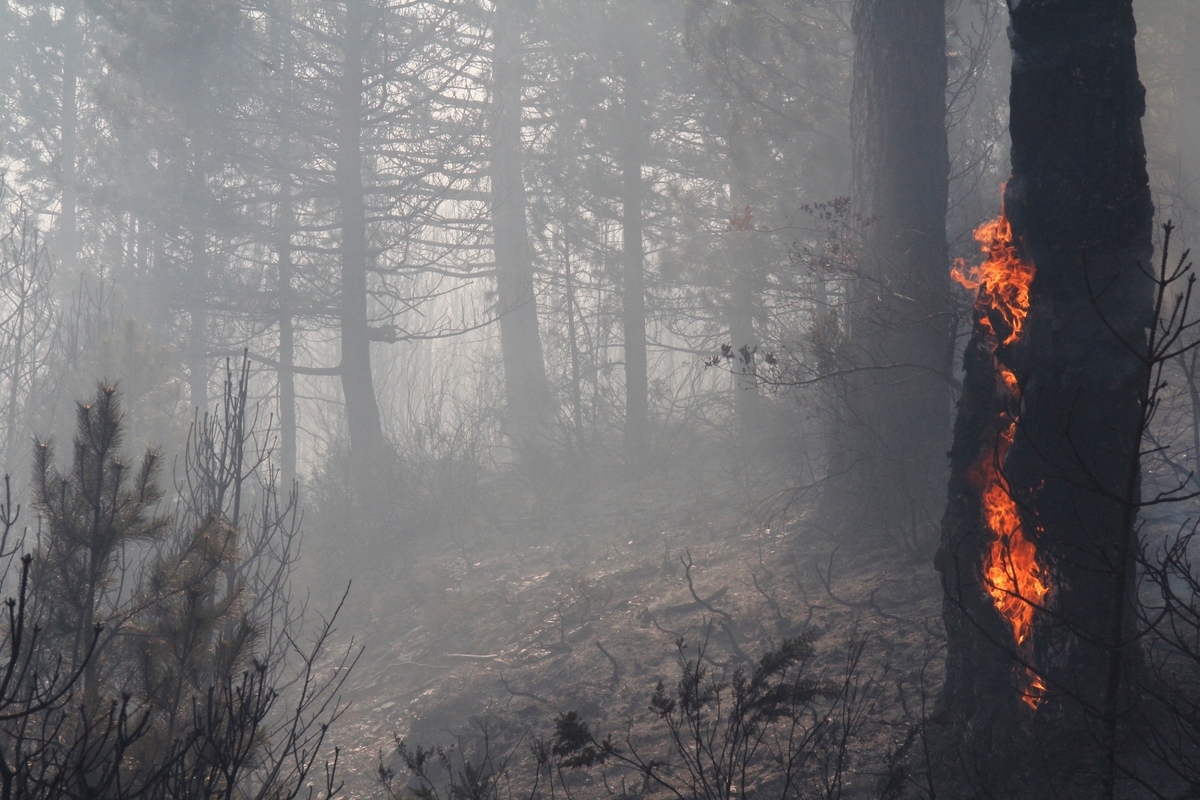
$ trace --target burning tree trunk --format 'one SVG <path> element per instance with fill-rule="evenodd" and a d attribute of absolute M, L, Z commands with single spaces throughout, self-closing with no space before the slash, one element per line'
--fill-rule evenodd
<path fill-rule="evenodd" d="M 846 493 L 855 496 L 854 534 L 877 531 L 911 548 L 931 548 L 936 536 L 950 417 L 950 390 L 945 371 L 951 346 L 945 227 L 949 164 L 945 123 L 947 77 L 945 11 L 944 1 L 856 0 L 854 11 L 855 61 L 853 119 L 856 205 L 867 219 L 867 250 L 848 311 L 848 343 L 855 375 L 847 381 L 837 445 L 846 451 L 846 467 L 839 479 L 846 489 L 829 497 L 843 519 Z"/>
<path fill-rule="evenodd" d="M 1011 38 L 1013 53 L 1011 103 L 1012 175 L 1005 192 L 1005 216 L 976 233 L 988 254 L 983 266 L 955 275 L 976 293 L 975 331 L 965 355 L 965 380 L 955 428 L 948 501 L 938 562 L 946 591 L 947 673 L 942 703 L 949 730 L 939 746 L 944 774 L 939 794 L 959 795 L 1096 797 L 1103 784 L 1104 725 L 1115 712 L 1112 678 L 1129 668 L 1128 624 L 1135 535 L 1130 511 L 1137 503 L 1140 424 L 1139 393 L 1145 370 L 1128 345 L 1142 344 L 1152 314 L 1151 281 L 1138 265 L 1150 268 L 1152 214 L 1141 127 L 1144 100 L 1136 63 L 1131 0 L 1011 0 Z"/>

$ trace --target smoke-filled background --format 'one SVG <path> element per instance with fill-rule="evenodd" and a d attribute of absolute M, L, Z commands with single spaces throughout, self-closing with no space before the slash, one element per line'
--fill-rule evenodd
<path fill-rule="evenodd" d="M 934 797 L 936 765 L 925 742 L 944 671 L 943 577 L 935 569 L 974 296 L 949 279 L 954 260 L 981 261 L 975 228 L 997 216 L 1009 173 L 1009 8 L 999 0 L 184 0 L 5 0 L 0 10 L 0 465 L 10 476 L 3 589 L 42 631 L 32 645 L 14 616 L 6 629 L 16 677 L 0 684 L 0 718 L 40 722 L 0 731 L 0 789 L 29 766 L 24 797 L 439 796 L 485 800 L 564 792 L 589 796 Z M 1200 238 L 1200 4 L 1190 0 L 1135 2 L 1147 165 L 1157 217 L 1174 223 L 1175 256 Z M 1143 576 L 1157 547 L 1187 563 L 1200 451 L 1200 375 L 1190 327 L 1168 358 L 1141 460 L 1143 485 L 1181 502 L 1140 509 Z M 1160 758 L 1171 791 L 1198 785 L 1194 683 L 1197 585 L 1161 567 L 1185 620 L 1166 638 L 1193 656 L 1186 679 L 1155 696 L 1183 714 L 1176 738 L 1143 745 L 1136 758 Z"/>

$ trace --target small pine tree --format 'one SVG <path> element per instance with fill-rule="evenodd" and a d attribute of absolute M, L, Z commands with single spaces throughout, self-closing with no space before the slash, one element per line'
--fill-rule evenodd
<path fill-rule="evenodd" d="M 134 469 L 121 456 L 124 422 L 116 386 L 101 382 L 91 403 L 78 403 L 72 465 L 64 473 L 54 463 L 55 450 L 52 440 L 35 442 L 34 460 L 34 505 L 44 525 L 37 581 L 38 593 L 46 604 L 50 629 L 66 641 L 64 649 L 72 667 L 78 667 L 97 626 L 110 621 L 104 611 L 113 607 L 112 586 L 120 557 L 131 542 L 161 540 L 168 528 L 168 519 L 154 512 L 162 494 L 157 482 L 158 456 L 149 450 Z M 85 699 L 95 701 L 99 687 L 99 658 L 115 632 L 106 633 L 84 672 Z"/>
<path fill-rule="evenodd" d="M 175 798 L 292 797 L 317 791 L 327 800 L 342 790 L 336 778 L 337 750 L 325 768 L 324 789 L 315 790 L 309 777 L 320 767 L 328 727 L 345 709 L 337 696 L 356 656 L 349 649 L 326 677 L 317 677 L 336 614 L 311 633 L 310 647 L 296 645 L 300 614 L 285 610 L 297 531 L 287 523 L 294 499 L 280 506 L 272 480 L 264 481 L 263 512 L 249 517 L 261 529 L 247 534 L 216 508 L 195 514 L 213 494 L 203 481 L 188 482 L 173 518 L 160 514 L 156 455 L 149 451 L 135 469 L 120 454 L 125 427 L 116 386 L 101 384 L 92 402 L 79 405 L 71 466 L 56 467 L 52 442 L 36 443 L 33 500 L 43 526 L 39 547 L 22 561 L 21 599 L 9 603 L 10 662 L 21 666 L 15 691 L 0 692 L 0 710 L 16 709 L 0 720 L 0 800 L 9 797 Z M 4 535 L 16 519 L 7 500 L 0 504 L 0 561 L 16 552 L 3 549 Z M 239 434 L 245 428 L 244 403 L 230 417 Z M 38 606 L 28 614 L 34 633 L 24 638 L 27 596 Z M 263 605 L 257 594 L 279 595 Z M 33 574 L 32 591 L 26 592 L 25 576 Z"/>

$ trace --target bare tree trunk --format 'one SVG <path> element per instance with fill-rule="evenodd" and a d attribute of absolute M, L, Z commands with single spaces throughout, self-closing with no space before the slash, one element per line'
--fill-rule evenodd
<path fill-rule="evenodd" d="M 944 372 L 947 351 L 952 347 L 947 251 L 945 228 L 949 166 L 945 120 L 946 66 L 945 0 L 856 0 L 853 19 L 856 52 L 853 102 L 854 188 L 859 211 L 871 222 L 865 228 L 865 256 L 855 283 L 847 321 L 848 355 L 857 374 L 845 382 L 848 411 L 835 415 L 842 425 L 837 444 L 848 456 L 844 473 L 833 476 L 828 500 L 841 507 L 847 497 L 854 497 L 860 511 L 842 520 L 854 527 L 853 535 L 881 534 L 911 549 L 930 548 L 936 539 L 936 520 L 941 501 L 950 418 L 950 382 Z"/>
<path fill-rule="evenodd" d="M 292 125 L 294 58 L 287 36 L 292 24 L 291 0 L 280 0 L 276 47 L 282 57 L 282 76 L 285 83 L 281 123 L 282 143 L 279 159 L 279 188 L 278 215 L 276 224 L 278 269 L 279 365 L 277 372 L 279 388 L 280 442 L 281 469 L 285 496 L 297 478 L 297 430 L 295 376 L 295 334 L 293 274 L 294 269 L 292 241 L 295 219 L 292 197 Z"/>
<path fill-rule="evenodd" d="M 731 277 L 729 316 L 731 343 L 734 353 L 733 360 L 735 401 L 741 438 L 752 439 L 759 430 L 762 420 L 762 397 L 759 392 L 755 354 L 759 344 L 754 322 L 757 296 L 758 276 L 762 274 L 762 244 L 755 232 L 745 234 L 744 254 L 740 257 Z"/>
<path fill-rule="evenodd" d="M 278 224 L 278 263 L 279 366 L 277 371 L 279 388 L 281 471 L 286 492 L 297 478 L 297 430 L 295 376 L 295 345 L 292 247 L 291 238 L 294 222 L 289 183 L 284 183 L 281 190 Z"/>
<path fill-rule="evenodd" d="M 1193 3 L 1186 3 L 1180 11 L 1181 19 L 1172 18 L 1172 22 L 1181 26 L 1183 46 L 1174 72 L 1177 77 L 1174 88 L 1176 100 L 1175 138 L 1178 151 L 1178 166 L 1174 177 L 1175 188 L 1167 214 L 1186 233 L 1196 231 L 1200 224 L 1200 216 L 1197 211 L 1200 207 L 1200 145 L 1197 141 L 1197 133 L 1200 129 L 1200 82 L 1194 78 L 1200 71 L 1200 7 Z"/>
<path fill-rule="evenodd" d="M 942 701 L 948 726 L 941 746 L 948 770 L 941 793 L 951 796 L 1090 797 L 1106 796 L 1100 720 L 1107 721 L 1110 655 L 1131 664 L 1137 655 L 1119 632 L 1129 630 L 1134 540 L 1129 483 L 1132 462 L 1135 486 L 1140 432 L 1139 385 L 1145 370 L 1118 336 L 1134 347 L 1143 342 L 1152 315 L 1151 282 L 1137 264 L 1150 268 L 1152 210 L 1141 125 L 1145 96 L 1137 74 L 1132 0 L 1064 0 L 1042 3 L 1012 3 L 1010 37 L 1013 53 L 1010 126 L 1013 173 L 1004 197 L 1017 253 L 1035 269 L 1023 334 L 988 351 L 988 331 L 1000 323 L 994 315 L 977 311 L 976 332 L 967 351 L 964 389 L 955 429 L 948 502 L 938 563 L 946 590 L 947 674 Z M 971 469 L 988 447 L 992 421 L 1001 413 L 1013 418 L 1013 443 L 996 464 L 1049 592 L 1044 602 L 1019 591 L 1005 599 L 1009 612 L 1031 614 L 1031 637 L 1022 645 L 989 596 L 996 583 L 983 575 L 985 559 L 995 543 Z M 1007 372 L 1019 387 L 1019 405 L 997 401 L 996 372 Z M 1025 569 L 1010 552 L 1010 575 Z M 969 766 L 965 784 L 951 764 Z M 1031 678 L 1046 686 L 1028 697 Z"/>
<path fill-rule="evenodd" d="M 649 433 L 648 402 L 647 345 L 645 307 L 643 192 L 642 170 L 645 158 L 644 125 L 645 112 L 641 44 L 639 40 L 641 12 L 635 9 L 632 13 L 631 35 L 622 53 L 622 76 L 624 80 L 624 132 L 620 155 L 623 212 L 622 219 L 623 291 L 622 308 L 626 393 L 626 411 L 624 437 L 627 463 L 635 468 L 644 460 Z"/>
<path fill-rule="evenodd" d="M 738 418 L 740 437 L 752 440 L 762 423 L 762 397 L 759 392 L 756 364 L 756 352 L 760 342 L 755 327 L 756 311 L 759 305 L 760 281 L 765 272 L 763 233 L 754 229 L 753 215 L 759 210 L 753 196 L 752 183 L 756 168 L 755 147 L 751 133 L 740 128 L 737 119 L 730 118 L 728 139 L 735 215 L 739 206 L 744 206 L 749 217 L 742 226 L 731 225 L 730 235 L 740 237 L 734 248 L 734 260 L 729 281 L 729 310 L 730 342 L 734 356 L 733 365 L 735 398 L 734 403 Z"/>
<path fill-rule="evenodd" d="M 500 0 L 496 7 L 493 30 L 493 115 L 491 181 L 494 245 L 506 403 L 505 429 L 520 452 L 527 456 L 530 450 L 545 446 L 551 414 L 551 400 L 539 330 L 532 258 L 529 247 L 526 213 L 526 196 L 522 165 L 522 79 L 523 75 L 522 18 L 525 12 L 521 0 Z"/>
<path fill-rule="evenodd" d="M 6 343 L 11 353 L 12 363 L 7 408 L 4 453 L 6 463 L 19 463 L 15 445 L 17 440 L 19 415 L 21 410 L 21 391 L 24 378 L 24 367 L 27 331 L 26 315 L 30 312 L 28 285 L 23 277 L 18 279 L 23 290 L 17 300 L 18 304 L 10 324 L 14 327 L 11 338 Z M 26 268 L 26 264 L 17 264 L 16 269 Z M 27 442 L 22 442 L 22 446 L 27 446 Z"/>
<path fill-rule="evenodd" d="M 203 412 L 208 408 L 208 370 L 207 311 L 208 257 L 207 236 L 202 227 L 197 226 L 191 233 L 191 261 L 188 267 L 188 285 L 189 339 L 187 359 L 190 403 Z"/>
<path fill-rule="evenodd" d="M 370 337 L 367 302 L 367 239 L 361 147 L 364 19 L 363 0 L 347 0 L 343 49 L 344 64 L 338 112 L 339 116 L 335 179 L 341 214 L 341 285 L 340 290 L 341 378 L 350 438 L 351 456 L 359 481 L 378 474 L 382 449 L 382 426 L 374 388 L 370 358 Z"/>
<path fill-rule="evenodd" d="M 77 213 L 78 199 L 77 173 L 78 153 L 78 79 L 81 59 L 78 23 L 78 0 L 64 0 L 62 25 L 62 49 L 63 67 L 61 109 L 61 151 L 60 155 L 61 211 L 59 222 L 59 255 L 70 273 L 76 272 L 76 261 L 79 246 Z"/>
<path fill-rule="evenodd" d="M 567 115 L 560 109 L 558 113 L 558 151 L 557 164 L 562 183 L 560 221 L 558 248 L 561 254 L 564 273 L 564 290 L 566 307 L 568 344 L 570 356 L 571 378 L 572 439 L 574 451 L 578 454 L 585 453 L 584 435 L 582 371 L 582 356 L 577 325 L 578 309 L 578 292 L 571 222 L 576 209 L 573 191 L 573 166 L 577 157 L 575 143 L 575 128 L 579 119 Z"/>
<path fill-rule="evenodd" d="M 584 452 L 583 429 L 582 365 L 576 325 L 576 291 L 574 283 L 574 269 L 572 261 L 572 252 L 569 232 L 563 232 L 563 251 L 566 286 L 567 321 L 571 368 L 573 439 L 577 452 Z"/>

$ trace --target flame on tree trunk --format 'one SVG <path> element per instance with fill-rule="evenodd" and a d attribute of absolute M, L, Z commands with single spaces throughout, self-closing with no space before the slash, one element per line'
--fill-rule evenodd
<path fill-rule="evenodd" d="M 1034 613 L 1050 593 L 1048 576 L 1039 562 L 1036 545 L 1027 534 L 1021 512 L 1002 470 L 1014 440 L 1019 419 L 1021 388 L 1015 372 L 1003 363 L 998 350 L 1019 341 L 1030 306 L 1030 290 L 1036 267 L 1019 257 L 1010 224 L 1002 207 L 1000 217 L 979 227 L 974 235 L 986 257 L 980 265 L 967 269 L 962 259 L 958 260 L 950 276 L 965 288 L 975 292 L 975 334 L 992 354 L 997 392 L 1002 401 L 1002 408 L 988 432 L 980 454 L 968 473 L 969 482 L 979 493 L 983 520 L 993 537 L 984 559 L 983 582 L 996 610 L 1011 625 L 1014 642 L 1024 666 L 1018 668 L 1020 692 L 1025 703 L 1035 710 L 1045 693 L 1045 683 L 1032 667 Z"/>

